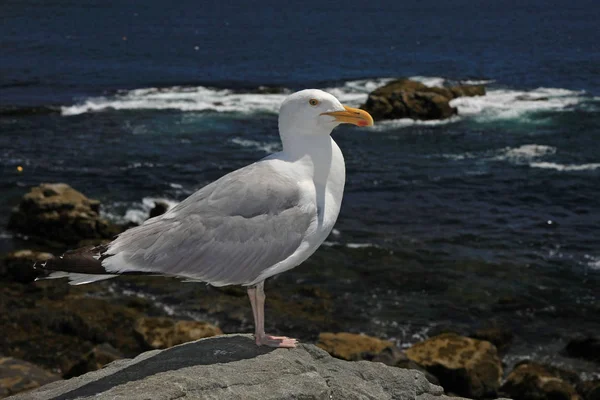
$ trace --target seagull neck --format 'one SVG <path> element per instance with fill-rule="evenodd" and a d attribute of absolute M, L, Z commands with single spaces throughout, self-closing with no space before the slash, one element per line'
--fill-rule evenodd
<path fill-rule="evenodd" d="M 318 135 L 297 134 L 295 135 L 282 135 L 283 151 L 289 161 L 294 162 L 301 162 L 312 169 L 312 174 L 316 182 L 325 184 L 331 167 L 332 159 L 332 139 L 328 134 Z"/>

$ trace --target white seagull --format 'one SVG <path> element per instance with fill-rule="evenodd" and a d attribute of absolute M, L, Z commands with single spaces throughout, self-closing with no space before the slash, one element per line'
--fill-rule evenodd
<path fill-rule="evenodd" d="M 84 284 L 125 274 L 139 273 L 180 277 L 189 280 L 209 283 L 214 286 L 246 285 L 254 316 L 256 344 L 277 347 L 296 347 L 296 339 L 266 334 L 264 330 L 264 281 L 268 278 L 297 266 L 313 254 L 331 232 L 340 211 L 345 181 L 345 162 L 341 151 L 330 135 L 333 129 L 341 123 L 368 126 L 373 125 L 373 118 L 365 111 L 344 106 L 332 95 L 320 90 L 311 89 L 293 93 L 282 103 L 279 114 L 279 129 L 283 150 L 228 174 L 199 190 L 164 214 L 146 221 L 141 225 L 123 232 L 107 245 L 77 249 L 48 262 L 43 268 L 55 271 L 50 277 L 68 277 L 71 284 Z"/>

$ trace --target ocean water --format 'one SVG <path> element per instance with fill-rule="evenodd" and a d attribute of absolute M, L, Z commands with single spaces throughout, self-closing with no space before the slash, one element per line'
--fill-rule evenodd
<path fill-rule="evenodd" d="M 351 1 L 342 5 L 308 0 L 300 4 L 235 2 L 213 4 L 118 1 L 4 1 L 0 3 L 0 251 L 29 245 L 5 230 L 8 214 L 29 187 L 44 182 L 66 182 L 103 203 L 105 216 L 116 221 L 143 221 L 157 198 L 175 203 L 224 174 L 280 149 L 277 133 L 277 110 L 282 100 L 293 90 L 311 87 L 326 89 L 348 105 L 359 106 L 371 91 L 395 77 L 410 77 L 435 86 L 458 83 L 485 83 L 487 96 L 454 100 L 459 116 L 443 121 L 396 120 L 378 123 L 371 130 L 340 126 L 333 134 L 347 160 L 347 186 L 342 210 L 334 233 L 310 261 L 276 279 L 284 284 L 313 284 L 335 294 L 350 316 L 346 329 L 395 339 L 405 346 L 449 325 L 470 330 L 495 320 L 516 332 L 510 360 L 530 357 L 569 362 L 555 354 L 573 334 L 600 332 L 600 44 L 600 3 L 593 1 L 530 1 L 496 4 L 461 0 L 443 4 L 437 1 L 395 2 L 377 7 Z M 180 302 L 174 312 L 185 313 L 186 302 Z"/>

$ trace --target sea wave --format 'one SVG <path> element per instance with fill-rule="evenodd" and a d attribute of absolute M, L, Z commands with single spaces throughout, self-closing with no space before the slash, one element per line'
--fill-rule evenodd
<path fill-rule="evenodd" d="M 62 115 L 67 116 L 110 110 L 163 110 L 168 109 L 185 111 L 229 113 L 277 113 L 281 103 L 292 90 L 286 88 L 270 91 L 260 89 L 243 91 L 202 86 L 192 87 L 175 86 L 164 88 L 144 88 L 118 92 L 112 96 L 94 97 L 73 105 L 60 107 Z M 418 80 L 428 86 L 446 86 L 458 83 L 493 85 L 487 87 L 487 93 L 483 96 L 453 98 L 450 104 L 458 109 L 458 117 L 447 120 L 431 121 L 416 121 L 409 119 L 403 119 L 378 123 L 381 129 L 385 129 L 415 125 L 439 125 L 456 122 L 465 118 L 483 122 L 501 119 L 518 119 L 528 114 L 543 111 L 563 111 L 595 103 L 598 99 L 589 96 L 586 92 L 559 88 L 540 88 L 529 90 L 518 90 L 494 87 L 495 82 L 491 80 L 471 80 L 459 81 L 438 77 L 413 76 L 409 79 Z M 390 82 L 393 78 L 376 78 L 347 81 L 337 86 L 323 87 L 322 89 L 331 93 L 343 103 L 356 107 L 365 102 L 370 92 Z"/>
<path fill-rule="evenodd" d="M 576 164 L 562 164 L 551 162 L 534 162 L 530 163 L 530 167 L 538 168 L 551 169 L 559 171 L 589 171 L 593 170 L 600 169 L 600 163 Z"/>
<path fill-rule="evenodd" d="M 236 137 L 232 139 L 231 138 L 231 142 L 240 146 L 257 150 L 263 151 L 268 154 L 270 154 L 281 150 L 281 142 L 261 142 L 253 140 Z"/>
<path fill-rule="evenodd" d="M 143 222 L 148 218 L 151 210 L 155 207 L 157 203 L 163 203 L 167 205 L 169 210 L 179 202 L 171 199 L 156 197 L 144 197 L 141 202 L 134 203 L 116 202 L 104 206 L 101 213 L 101 216 L 113 222 L 122 224 L 127 223 L 141 224 Z"/>

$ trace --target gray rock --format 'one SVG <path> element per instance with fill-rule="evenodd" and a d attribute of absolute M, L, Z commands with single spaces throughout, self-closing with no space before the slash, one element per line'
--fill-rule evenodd
<path fill-rule="evenodd" d="M 302 345 L 295 349 L 275 349 L 255 346 L 251 335 L 226 335 L 187 343 L 164 350 L 146 352 L 131 360 L 118 360 L 99 370 L 65 381 L 53 383 L 23 395 L 17 395 L 11 399 L 43 400 L 101 399 L 151 399 L 155 400 L 188 399 L 346 399 L 388 399 L 449 400 L 441 387 L 429 383 L 421 372 L 391 367 L 368 361 L 349 362 L 334 358 L 322 350 L 312 345 Z"/>

